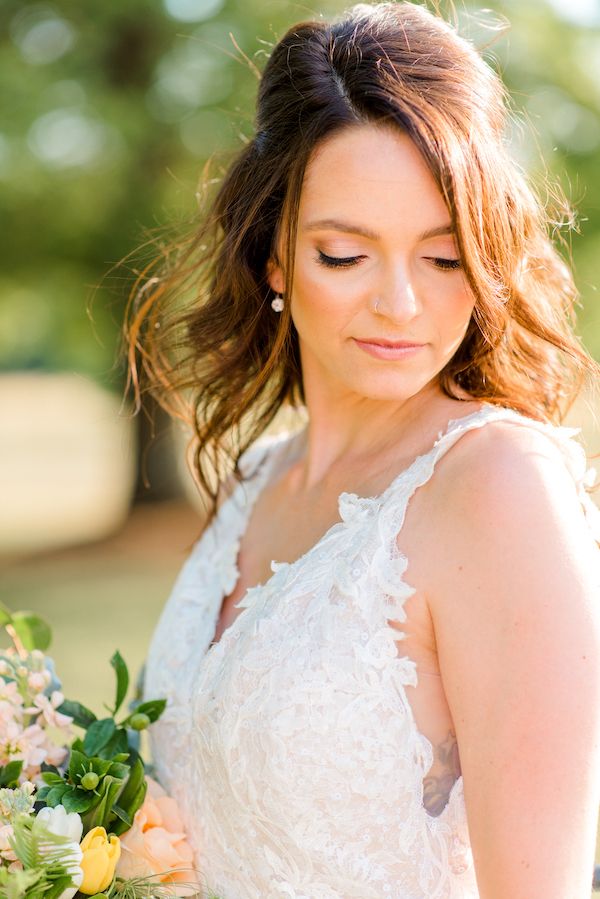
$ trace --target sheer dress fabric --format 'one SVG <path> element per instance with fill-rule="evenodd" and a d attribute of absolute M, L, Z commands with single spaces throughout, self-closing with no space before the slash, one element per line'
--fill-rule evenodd
<path fill-rule="evenodd" d="M 478 894 L 466 816 L 462 775 L 454 782 L 441 814 L 433 817 L 423 804 L 423 780 L 433 763 L 433 744 L 418 730 L 405 687 L 418 685 L 417 663 L 397 650 L 401 634 L 388 621 L 406 622 L 405 601 L 416 591 L 404 578 L 408 563 L 396 543 L 411 495 L 433 475 L 437 460 L 467 431 L 500 420 L 538 429 L 560 447 L 593 532 L 600 540 L 600 514 L 584 489 L 594 472 L 587 472 L 584 450 L 574 438 L 579 429 L 543 424 L 505 408 L 483 403 L 475 413 L 451 421 L 429 451 L 415 459 L 379 496 L 367 498 L 344 492 L 339 496 L 339 519 L 307 553 L 293 563 L 272 561 L 268 582 L 250 588 L 236 605 L 243 610 L 212 646 L 223 599 L 238 582 L 237 555 L 253 504 L 272 473 L 278 455 L 293 436 L 288 433 L 260 438 L 244 455 L 241 468 L 250 480 L 237 486 L 188 556 L 155 629 L 146 663 L 144 696 L 168 698 L 167 709 L 151 731 L 151 751 L 159 780 L 179 804 L 202 880 L 223 899 L 477 899 Z"/>

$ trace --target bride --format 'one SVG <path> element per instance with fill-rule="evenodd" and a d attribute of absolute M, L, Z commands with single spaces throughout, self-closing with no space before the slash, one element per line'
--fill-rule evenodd
<path fill-rule="evenodd" d="M 599 516 L 589 497 L 584 451 L 560 420 L 586 373 L 599 374 L 572 331 L 571 309 L 576 293 L 570 273 L 546 234 L 547 214 L 507 151 L 504 86 L 471 45 L 441 19 L 412 3 L 358 4 L 339 21 L 300 22 L 274 46 L 259 86 L 255 136 L 231 163 L 198 233 L 173 268 L 146 280 L 129 322 L 131 372 L 171 410 L 195 422 L 197 478 L 212 502 L 204 531 L 189 555 L 155 630 L 147 660 L 145 691 L 168 697 L 168 709 L 153 729 L 153 756 L 161 783 L 180 803 L 202 879 L 224 899 L 581 899 L 590 892 L 600 785 L 600 695 Z M 303 426 L 264 435 L 277 411 L 299 409 Z"/>

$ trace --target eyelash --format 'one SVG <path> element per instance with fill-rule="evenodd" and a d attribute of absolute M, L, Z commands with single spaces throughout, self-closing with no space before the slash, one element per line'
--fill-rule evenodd
<path fill-rule="evenodd" d="M 363 257 L 358 256 L 354 257 L 332 257 L 325 254 L 321 251 L 318 251 L 319 255 L 317 259 L 318 263 L 330 268 L 338 268 L 351 267 L 357 264 L 357 261 Z M 436 265 L 440 270 L 447 271 L 457 270 L 460 266 L 460 260 L 430 257 L 425 258 L 432 258 Z"/>

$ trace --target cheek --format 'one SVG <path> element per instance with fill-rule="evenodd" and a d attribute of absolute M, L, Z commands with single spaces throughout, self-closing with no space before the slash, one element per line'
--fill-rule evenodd
<path fill-rule="evenodd" d="M 346 321 L 353 311 L 351 293 L 349 286 L 344 289 L 332 281 L 331 277 L 327 278 L 317 269 L 311 267 L 310 271 L 297 272 L 294 282 L 291 305 L 292 318 L 299 332 L 313 328 L 317 321 L 320 329 L 324 329 Z M 312 333 L 312 338 L 318 339 L 319 333 Z"/>
<path fill-rule="evenodd" d="M 463 335 L 470 321 L 475 304 L 475 300 L 471 291 L 462 284 L 445 293 L 444 302 L 439 308 L 439 321 L 450 338 L 454 335 Z"/>
<path fill-rule="evenodd" d="M 461 345 L 470 322 L 474 305 L 474 301 L 465 291 L 458 290 L 446 292 L 440 298 L 440 302 L 430 307 L 431 317 L 430 321 L 431 332 L 440 362 L 451 357 Z"/>

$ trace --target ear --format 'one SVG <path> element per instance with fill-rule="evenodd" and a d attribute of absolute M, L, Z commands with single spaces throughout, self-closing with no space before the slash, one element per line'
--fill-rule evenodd
<path fill-rule="evenodd" d="M 283 294 L 285 290 L 285 279 L 282 268 L 276 260 L 272 258 L 270 258 L 267 263 L 267 280 L 272 290 L 279 294 Z"/>

